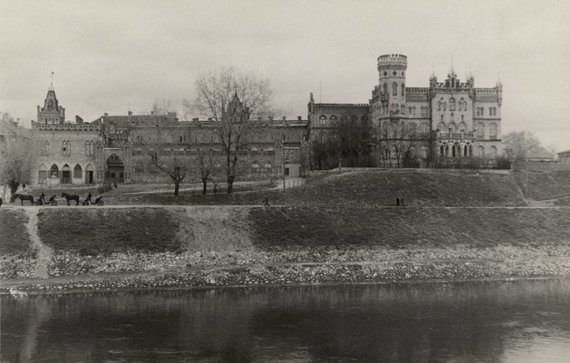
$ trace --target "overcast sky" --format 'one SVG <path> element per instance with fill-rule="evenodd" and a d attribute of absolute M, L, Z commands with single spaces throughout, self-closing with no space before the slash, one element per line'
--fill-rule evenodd
<path fill-rule="evenodd" d="M 499 75 L 503 84 L 503 132 L 526 129 L 535 132 L 545 144 L 561 149 L 570 149 L 570 66 L 570 1 L 279 1 L 62 1 L 0 1 L 0 110 L 29 121 L 36 118 L 36 105 L 42 104 L 49 86 L 51 71 L 55 72 L 55 89 L 60 102 L 66 109 L 66 119 L 73 120 L 76 113 L 89 122 L 104 113 L 125 115 L 129 108 L 136 113 L 149 112 L 155 99 L 167 99 L 180 106 L 184 98 L 193 98 L 194 80 L 199 73 L 231 65 L 269 77 L 273 85 L 275 106 L 288 110 L 288 116 L 307 115 L 306 105 L 311 90 L 321 102 L 368 102 L 372 88 L 378 81 L 376 59 L 380 54 L 401 53 L 408 56 L 407 86 L 426 87 L 433 68 L 440 80 L 445 78 L 452 64 L 462 80 L 471 69 L 477 87 L 494 87 Z"/>

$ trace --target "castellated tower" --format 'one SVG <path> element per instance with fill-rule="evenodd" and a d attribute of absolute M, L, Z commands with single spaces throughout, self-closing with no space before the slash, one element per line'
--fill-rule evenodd
<path fill-rule="evenodd" d="M 384 112 L 383 118 L 390 117 L 401 117 L 405 112 L 406 91 L 405 80 L 406 80 L 407 58 L 405 55 L 397 54 L 386 54 L 378 57 L 379 86 L 383 100 L 386 100 L 387 112 Z"/>

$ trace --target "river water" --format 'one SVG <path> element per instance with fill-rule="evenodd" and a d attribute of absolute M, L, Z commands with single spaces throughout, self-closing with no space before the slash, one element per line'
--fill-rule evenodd
<path fill-rule="evenodd" d="M 187 361 L 210 362 L 224 361 L 239 362 L 303 362 L 307 361 L 336 362 L 426 361 L 487 362 L 570 362 L 570 280 L 543 280 L 538 281 L 325 286 L 236 288 L 45 295 L 32 296 L 23 301 L 17 301 L 11 296 L 1 296 L 1 362 L 41 361 L 46 362 L 142 362 Z"/>

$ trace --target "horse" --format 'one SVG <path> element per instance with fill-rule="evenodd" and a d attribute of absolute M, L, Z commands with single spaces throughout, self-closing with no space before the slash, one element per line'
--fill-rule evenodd
<path fill-rule="evenodd" d="M 29 200 L 31 203 L 31 205 L 34 205 L 34 199 L 32 195 L 15 194 L 14 199 L 13 197 L 14 202 L 16 199 L 20 199 L 21 203 L 22 207 L 23 205 L 23 201 L 25 200 Z"/>
<path fill-rule="evenodd" d="M 79 196 L 77 195 L 71 195 L 64 192 L 61 196 L 65 198 L 67 200 L 67 204 L 69 207 L 70 203 L 70 200 L 74 200 L 76 202 L 76 206 L 80 205 L 79 204 Z"/>

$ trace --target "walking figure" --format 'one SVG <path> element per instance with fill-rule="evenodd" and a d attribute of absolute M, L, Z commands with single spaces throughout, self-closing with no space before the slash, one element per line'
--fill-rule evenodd
<path fill-rule="evenodd" d="M 268 197 L 264 198 L 263 202 L 263 206 L 265 207 L 269 207 L 270 206 L 268 198 L 266 198 Z"/>

